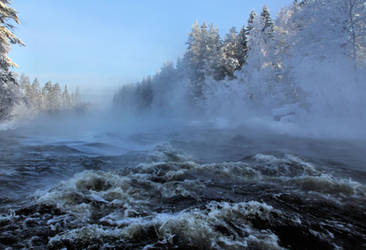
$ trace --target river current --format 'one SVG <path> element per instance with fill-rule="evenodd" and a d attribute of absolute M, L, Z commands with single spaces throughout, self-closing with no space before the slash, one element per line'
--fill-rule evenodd
<path fill-rule="evenodd" d="M 307 138 L 278 134 L 265 130 L 242 127 L 228 128 L 201 123 L 143 129 L 131 129 L 127 132 L 119 132 L 115 129 L 93 129 L 65 125 L 62 134 L 55 124 L 51 125 L 38 124 L 31 127 L 0 131 L 0 248 L 67 249 L 361 249 L 366 247 L 366 145 L 363 141 Z"/>

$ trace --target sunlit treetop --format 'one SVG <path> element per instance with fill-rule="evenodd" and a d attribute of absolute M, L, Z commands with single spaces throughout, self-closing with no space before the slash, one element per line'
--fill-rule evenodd
<path fill-rule="evenodd" d="M 9 67 L 16 67 L 17 65 L 7 56 L 10 51 L 10 44 L 19 44 L 24 46 L 24 44 L 13 32 L 14 27 L 14 23 L 19 25 L 19 21 L 16 10 L 10 7 L 10 0 L 0 0 L 0 68 L 5 71 L 9 71 Z"/>

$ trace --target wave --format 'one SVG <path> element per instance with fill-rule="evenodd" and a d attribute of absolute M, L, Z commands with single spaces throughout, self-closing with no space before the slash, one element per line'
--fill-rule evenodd
<path fill-rule="evenodd" d="M 78 248 L 86 248 L 167 249 L 173 248 L 182 249 L 263 249 L 308 248 L 320 247 L 327 248 L 357 247 L 366 244 L 366 234 L 364 214 L 366 199 L 366 186 L 360 182 L 338 178 L 324 171 L 317 165 L 295 155 L 256 154 L 237 162 L 207 163 L 196 163 L 189 156 L 172 148 L 168 143 L 159 146 L 144 158 L 144 162 L 134 166 L 121 166 L 112 170 L 89 170 L 83 171 L 49 189 L 37 192 L 30 204 L 8 215 L 0 218 L 0 246 L 4 245 L 4 238 L 10 240 L 12 247 L 47 247 L 51 249 L 59 249 L 63 247 Z M 21 242 L 16 241 L 20 232 L 25 240 Z"/>
<path fill-rule="evenodd" d="M 96 239 L 101 239 L 109 237 L 115 242 L 123 243 L 122 238 L 126 241 L 132 240 L 129 246 L 133 246 L 133 241 L 137 242 L 140 239 L 149 239 L 156 242 L 143 246 L 144 249 L 155 249 L 160 247 L 169 248 L 173 248 L 182 247 L 198 249 L 240 249 L 248 247 L 255 249 L 282 249 L 278 244 L 278 237 L 269 231 L 264 231 L 253 228 L 250 224 L 250 220 L 258 216 L 267 219 L 272 218 L 275 212 L 271 206 L 253 201 L 232 204 L 224 202 L 211 202 L 203 209 L 193 209 L 188 211 L 184 211 L 174 214 L 162 213 L 146 218 L 126 218 L 113 214 L 108 215 L 100 220 L 105 225 L 109 225 L 109 227 L 94 224 L 73 230 L 64 234 L 57 235 L 50 240 L 49 245 L 51 248 L 63 246 L 70 240 L 77 245 L 83 245 L 83 241 L 92 242 Z M 111 243 L 104 243 L 104 248 L 107 244 L 111 247 Z M 236 221 L 231 224 L 230 221 Z"/>

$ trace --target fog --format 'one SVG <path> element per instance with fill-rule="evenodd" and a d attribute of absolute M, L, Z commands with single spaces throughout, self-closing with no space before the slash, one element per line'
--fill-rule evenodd
<path fill-rule="evenodd" d="M 185 53 L 175 62 L 166 62 L 156 74 L 113 87 L 69 89 L 67 85 L 40 82 L 24 75 L 14 78 L 9 72 L 6 84 L 0 85 L 0 117 L 6 117 L 0 124 L 0 248 L 99 249 L 335 249 L 361 249 L 366 247 L 365 211 L 366 207 L 366 79 L 365 0 L 314 1 L 296 1 L 274 17 L 265 6 L 260 13 L 251 12 L 248 23 L 238 30 L 232 29 L 223 37 L 214 25 L 195 22 L 188 36 Z"/>

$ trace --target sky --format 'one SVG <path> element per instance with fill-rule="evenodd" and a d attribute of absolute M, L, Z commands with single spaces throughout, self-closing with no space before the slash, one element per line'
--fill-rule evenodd
<path fill-rule="evenodd" d="M 13 46 L 10 58 L 20 66 L 15 71 L 19 73 L 24 73 L 32 78 L 38 77 L 42 84 L 49 80 L 72 86 L 78 86 L 82 89 L 103 89 L 110 88 L 137 81 L 158 71 L 165 61 L 174 61 L 184 53 L 188 34 L 194 21 L 212 23 L 220 29 L 221 34 L 225 34 L 233 25 L 239 30 L 247 21 L 249 12 L 253 9 L 259 12 L 265 3 L 274 17 L 283 6 L 290 4 L 293 0 L 204 0 L 200 1 L 194 0 L 175 1 L 171 0 L 110 0 L 106 1 L 88 0 L 64 0 L 60 1 L 40 0 L 25 1 L 21 0 L 13 0 L 12 6 L 17 10 L 20 18 L 21 24 L 17 26 L 15 33 L 25 42 L 26 47 Z"/>

